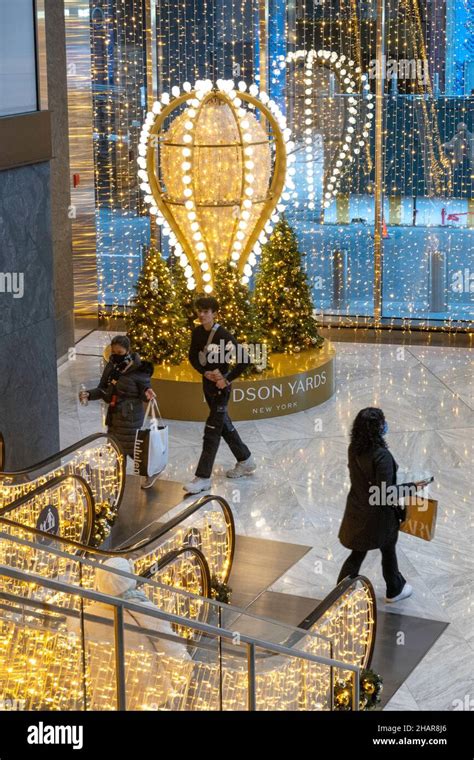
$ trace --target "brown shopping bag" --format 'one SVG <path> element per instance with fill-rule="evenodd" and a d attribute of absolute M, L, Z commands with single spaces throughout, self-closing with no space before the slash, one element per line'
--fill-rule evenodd
<path fill-rule="evenodd" d="M 422 496 L 415 496 L 407 499 L 405 505 L 406 513 L 404 521 L 400 525 L 400 530 L 408 534 L 419 538 L 426 541 L 430 541 L 434 538 L 436 522 L 438 502 L 436 500 Z"/>

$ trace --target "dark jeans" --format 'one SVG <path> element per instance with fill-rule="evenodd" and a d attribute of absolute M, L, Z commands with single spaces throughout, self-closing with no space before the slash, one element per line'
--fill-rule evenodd
<path fill-rule="evenodd" d="M 230 396 L 230 389 L 225 389 L 218 395 L 214 396 L 204 390 L 206 400 L 210 409 L 210 413 L 207 419 L 204 431 L 202 453 L 195 473 L 198 478 L 210 478 L 221 437 L 223 438 L 238 461 L 243 461 L 249 458 L 251 453 L 248 447 L 244 444 L 227 413 L 227 407 Z"/>
<path fill-rule="evenodd" d="M 392 543 L 380 548 L 382 556 L 382 570 L 386 585 L 386 597 L 392 598 L 400 594 L 406 582 L 404 576 L 399 572 L 396 551 L 396 544 Z M 358 574 L 361 566 L 366 556 L 367 552 L 353 550 L 342 566 L 337 582 L 338 583 L 347 576 L 353 576 Z"/>

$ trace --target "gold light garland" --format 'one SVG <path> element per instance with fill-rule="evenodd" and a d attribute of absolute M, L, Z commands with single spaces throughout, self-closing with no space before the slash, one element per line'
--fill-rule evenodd
<path fill-rule="evenodd" d="M 51 628 L 36 626 L 34 617 L 23 615 L 20 619 L 13 609 L 11 613 L 3 613 L 0 624 L 0 671 L 4 692 L 9 698 L 23 700 L 24 709 L 86 709 L 105 710 L 116 709 L 114 650 L 110 641 L 101 641 L 86 632 L 86 651 L 83 659 L 80 636 L 67 628 L 61 619 L 49 612 Z M 222 653 L 222 670 L 213 662 L 200 661 L 199 656 L 190 661 L 150 651 L 147 636 L 141 635 L 142 643 L 126 644 L 125 666 L 127 689 L 127 708 L 131 710 L 169 709 L 200 710 L 219 709 L 220 700 L 219 685 L 222 678 L 222 706 L 224 710 L 246 709 L 248 682 L 246 657 L 239 657 L 239 647 L 224 646 Z M 333 682 L 328 666 L 302 660 L 297 655 L 298 651 L 329 657 L 331 653 L 329 640 L 302 634 L 294 657 L 268 656 L 258 650 L 256 662 L 256 696 L 257 710 L 327 710 L 331 707 Z M 371 590 L 359 580 L 345 592 L 312 627 L 311 632 L 330 637 L 334 659 L 364 667 L 368 664 L 374 632 L 374 611 Z M 179 592 L 164 589 L 159 600 L 160 609 L 201 620 L 210 602 L 196 599 L 196 604 L 176 603 Z M 39 599 L 78 609 L 78 597 L 48 593 L 38 596 L 42 590 L 20 581 L 14 590 L 19 599 Z M 70 573 L 69 583 L 93 583 L 93 572 L 85 572 Z M 189 564 L 177 568 L 178 573 L 189 573 Z M 335 673 L 344 680 L 349 671 L 342 670 Z M 149 585 L 145 582 L 141 587 L 149 595 Z M 160 639 L 155 644 L 160 650 Z"/>
<path fill-rule="evenodd" d="M 95 442 L 73 452 L 69 460 L 45 473 L 26 481 L 22 475 L 16 478 L 15 473 L 0 473 L 0 509 L 25 495 L 56 477 L 64 475 L 77 475 L 83 478 L 89 485 L 93 494 L 96 512 L 96 532 L 91 538 L 92 545 L 98 546 L 106 538 L 116 517 L 124 485 L 125 473 L 124 455 L 111 440 L 105 439 L 104 443 L 99 444 Z M 46 492 L 41 496 L 29 501 L 14 512 L 9 512 L 8 517 L 12 520 L 35 528 L 41 510 L 48 502 L 48 498 L 53 498 L 59 513 L 61 536 L 80 540 L 84 522 L 77 509 L 82 510 L 75 483 L 71 481 L 52 492 Z"/>

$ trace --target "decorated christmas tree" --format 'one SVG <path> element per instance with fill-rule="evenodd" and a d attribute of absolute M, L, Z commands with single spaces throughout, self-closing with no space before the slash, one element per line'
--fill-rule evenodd
<path fill-rule="evenodd" d="M 137 293 L 133 300 L 132 308 L 127 319 L 128 333 L 134 350 L 138 351 L 141 357 L 154 363 L 179 364 L 186 358 L 189 345 L 189 332 L 184 314 L 172 282 L 169 269 L 159 252 L 150 250 L 135 288 Z"/>
<path fill-rule="evenodd" d="M 299 251 L 296 236 L 286 219 L 282 218 L 276 226 L 268 243 L 263 246 L 259 270 L 256 280 L 254 299 L 256 319 L 269 343 L 272 351 L 292 353 L 322 346 L 323 340 L 318 332 L 316 321 L 313 316 L 313 305 L 306 275 L 302 263 L 302 255 Z"/>
<path fill-rule="evenodd" d="M 235 336 L 239 343 L 248 345 L 251 362 L 245 374 L 254 371 L 259 372 L 269 368 L 269 354 L 268 343 L 264 337 L 255 318 L 255 313 L 248 286 L 241 282 L 241 276 L 237 269 L 227 262 L 216 265 L 214 272 L 214 295 L 217 299 L 219 304 L 219 322 Z"/>
<path fill-rule="evenodd" d="M 196 316 L 194 306 L 194 302 L 196 295 L 194 291 L 190 290 L 187 286 L 187 282 L 184 273 L 183 268 L 179 263 L 179 258 L 171 254 L 166 261 L 170 272 L 171 282 L 175 292 L 176 302 L 177 308 L 180 308 L 181 312 L 185 316 L 185 321 L 189 329 L 193 329 Z"/>
<path fill-rule="evenodd" d="M 254 314 L 248 287 L 241 282 L 241 277 L 236 267 L 231 266 L 228 262 L 217 264 L 214 271 L 214 295 L 217 299 L 219 304 L 219 322 L 236 337 L 239 342 L 244 343 L 252 342 L 256 339 Z"/>

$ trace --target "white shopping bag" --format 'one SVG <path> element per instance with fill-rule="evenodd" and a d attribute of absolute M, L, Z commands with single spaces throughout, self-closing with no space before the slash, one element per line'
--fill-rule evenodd
<path fill-rule="evenodd" d="M 134 459 L 135 475 L 152 476 L 161 473 L 165 468 L 168 462 L 168 426 L 163 422 L 156 399 L 152 399 L 148 404 L 142 427 L 136 434 L 134 449 Z"/>

